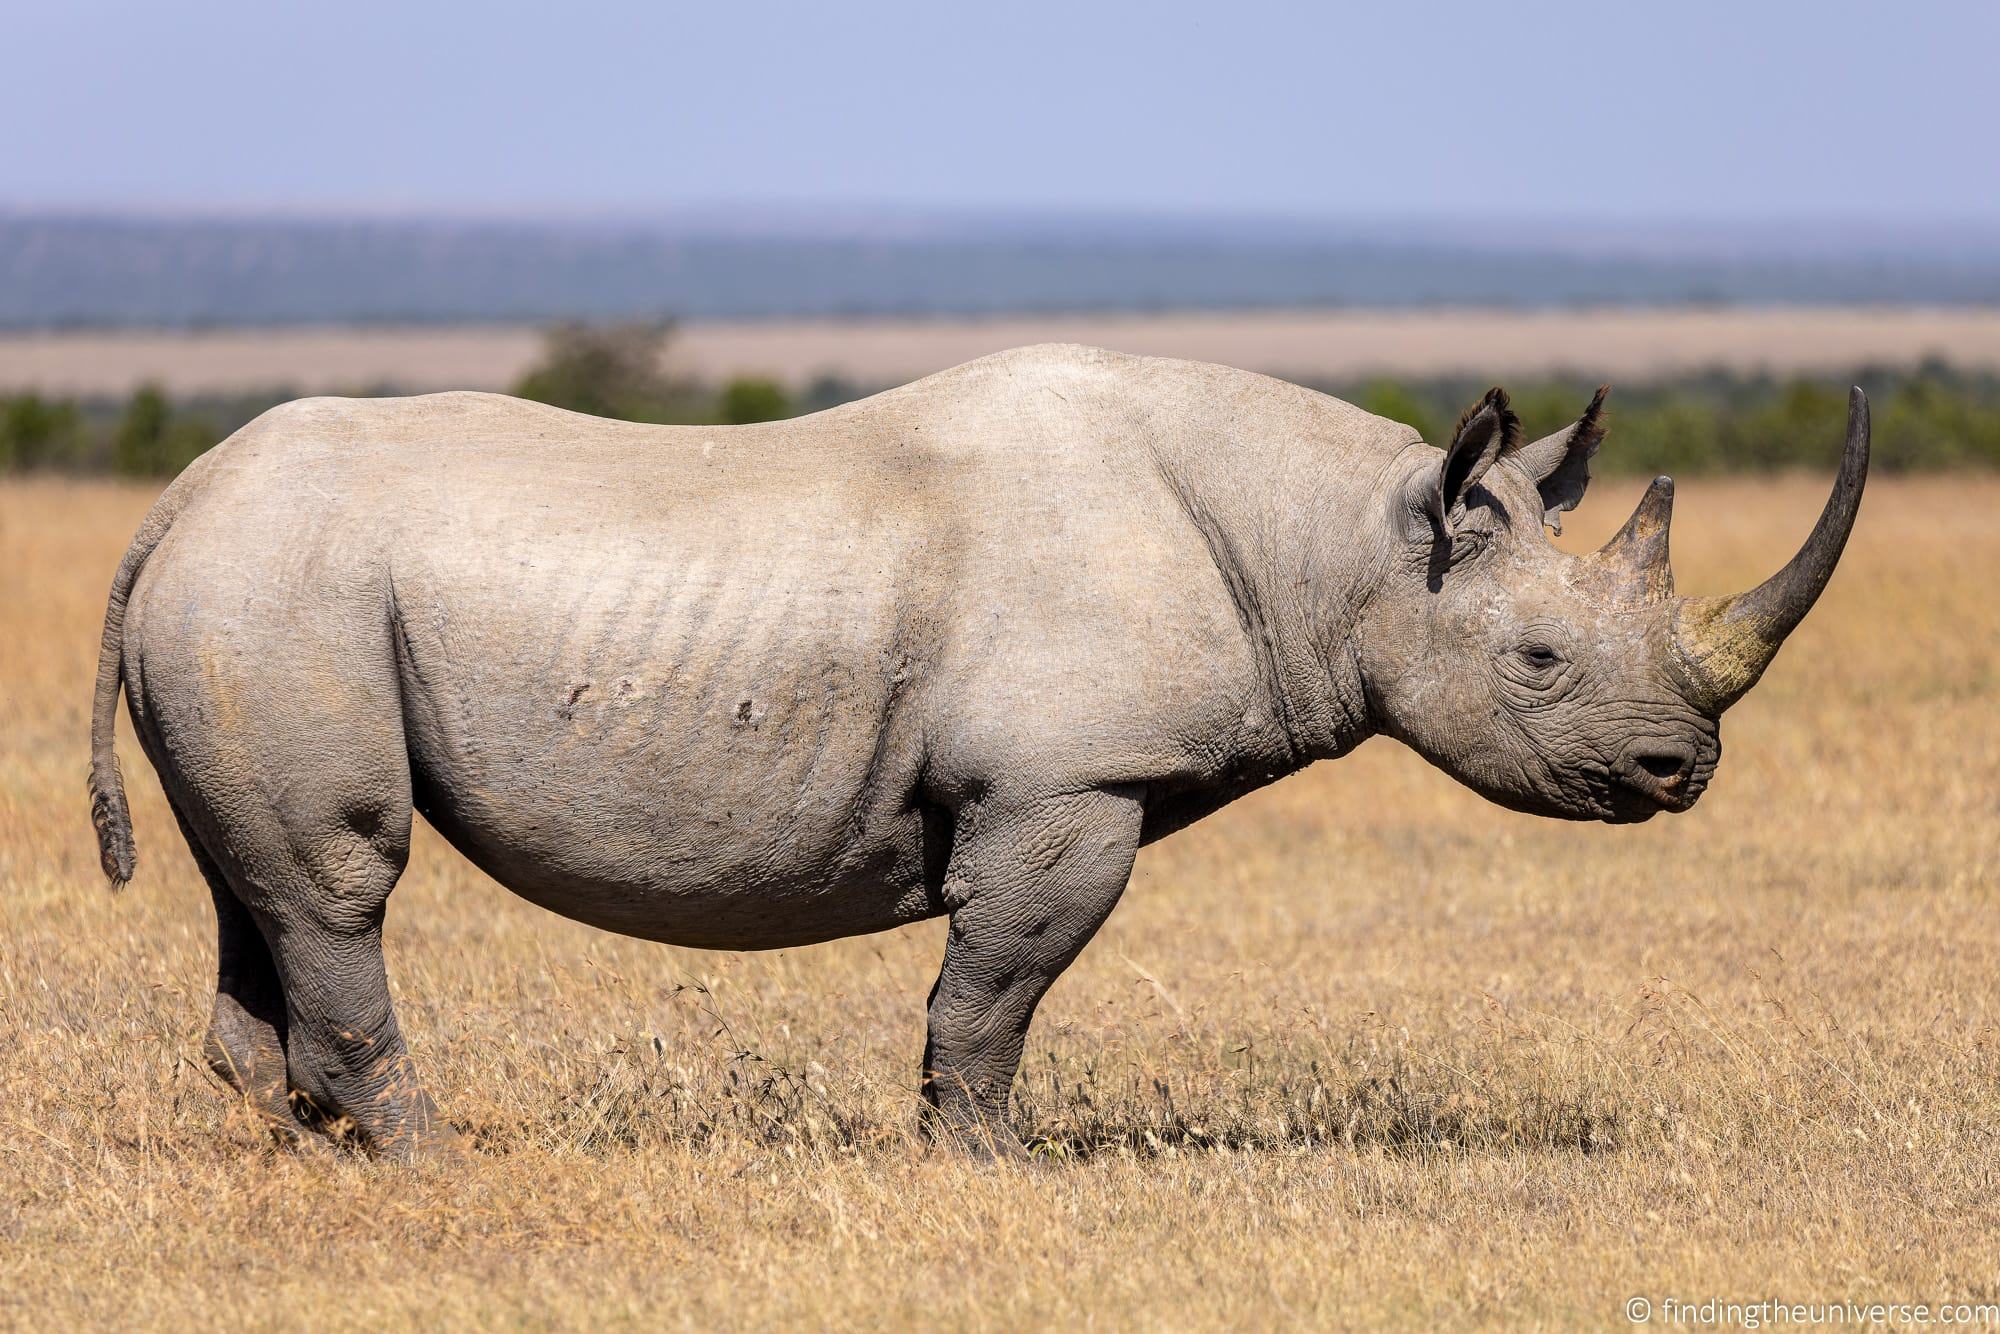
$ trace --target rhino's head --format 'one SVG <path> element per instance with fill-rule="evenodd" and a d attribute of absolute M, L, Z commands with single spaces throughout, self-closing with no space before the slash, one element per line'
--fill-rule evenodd
<path fill-rule="evenodd" d="M 1413 448 L 1403 456 L 1388 498 L 1390 562 L 1366 609 L 1357 639 L 1362 677 L 1380 726 L 1459 779 L 1504 806 L 1545 815 L 1626 822 L 1689 808 L 1704 790 L 1720 757 L 1719 717 L 1753 685 L 1823 590 L 1852 528 L 1865 478 L 1869 451 L 1867 403 L 1858 389 L 1851 396 L 1846 450 L 1831 498 L 1802 549 L 1779 573 L 1750 592 L 1723 598 L 1677 598 L 1667 555 L 1673 482 L 1655 479 L 1621 532 L 1597 553 L 1580 557 L 1558 550 L 1543 532 L 1581 499 L 1599 440 L 1603 390 L 1573 427 L 1545 439 L 1523 444 L 1504 392 L 1494 390 L 1461 420 L 1445 453 Z"/>

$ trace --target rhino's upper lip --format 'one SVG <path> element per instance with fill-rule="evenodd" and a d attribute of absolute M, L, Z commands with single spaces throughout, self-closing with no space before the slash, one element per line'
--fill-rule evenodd
<path fill-rule="evenodd" d="M 1705 788 L 1705 779 L 1696 777 L 1668 786 L 1655 781 L 1633 781 L 1620 772 L 1605 797 L 1610 811 L 1609 820 L 1619 823 L 1640 822 L 1662 813 L 1681 813 L 1691 808 Z"/>

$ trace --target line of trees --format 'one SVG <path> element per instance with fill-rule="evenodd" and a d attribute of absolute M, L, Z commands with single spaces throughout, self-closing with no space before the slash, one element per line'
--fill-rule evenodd
<path fill-rule="evenodd" d="M 1612 397 L 1611 439 L 1600 464 L 1604 471 L 1693 473 L 1824 466 L 1836 452 L 1844 419 L 1846 378 L 1779 378 L 1712 373 L 1619 387 Z M 590 414 L 651 423 L 734 424 L 778 420 L 859 398 L 867 388 L 824 378 L 796 393 L 771 378 L 742 377 L 714 386 L 674 373 L 667 351 L 672 328 L 663 324 L 608 326 L 568 324 L 549 330 L 542 359 L 510 388 L 518 396 Z M 286 391 L 174 401 L 157 386 L 145 386 L 121 402 L 53 400 L 34 393 L 0 396 L 0 471 L 110 472 L 145 477 L 168 476 L 265 409 L 294 395 Z M 1875 465 L 1886 470 L 2000 469 L 2000 377 L 1932 364 L 1906 370 L 1863 370 L 1853 379 L 1869 391 L 1874 409 Z M 1487 385 L 1460 377 L 1314 384 L 1377 414 L 1410 424 L 1435 443 Z M 1510 386 L 1515 406 L 1531 432 L 1554 429 L 1579 413 L 1593 387 L 1578 378 L 1550 377 Z M 379 386 L 362 394 L 396 392 Z"/>

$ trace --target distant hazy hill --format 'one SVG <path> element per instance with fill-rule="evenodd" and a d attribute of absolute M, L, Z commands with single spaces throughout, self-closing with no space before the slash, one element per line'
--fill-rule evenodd
<path fill-rule="evenodd" d="M 160 218 L 0 213 L 0 327 L 491 321 L 587 317 L 848 315 L 1325 306 L 1755 303 L 2000 303 L 2000 242 L 1976 229 L 1900 235 L 1770 228 L 1745 233 L 1535 228 L 1521 223 L 1501 232 L 1425 225 L 1338 228 L 1300 223 L 1164 223 L 1139 219 L 954 221 L 691 218 L 634 224 Z"/>

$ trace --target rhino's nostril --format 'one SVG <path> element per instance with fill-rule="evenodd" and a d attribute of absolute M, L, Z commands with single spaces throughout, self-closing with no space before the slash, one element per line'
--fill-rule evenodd
<path fill-rule="evenodd" d="M 1634 748 L 1630 753 L 1630 760 L 1663 788 L 1672 789 L 1684 782 L 1693 768 L 1694 754 L 1690 748 L 1669 743 L 1653 743 Z"/>
<path fill-rule="evenodd" d="M 1664 780 L 1678 776 L 1680 769 L 1680 757 L 1664 754 L 1650 754 L 1639 757 L 1639 765 L 1655 777 Z"/>

